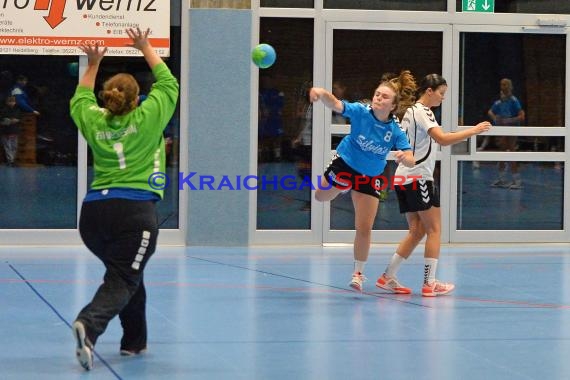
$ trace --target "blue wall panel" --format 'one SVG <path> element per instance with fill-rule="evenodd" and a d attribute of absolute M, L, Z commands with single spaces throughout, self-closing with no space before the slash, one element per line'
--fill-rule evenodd
<path fill-rule="evenodd" d="M 251 10 L 214 9 L 190 9 L 189 105 L 189 172 L 196 172 L 191 181 L 194 186 L 200 187 L 199 176 L 214 176 L 214 187 L 218 186 L 225 175 L 235 187 L 237 174 L 243 177 L 249 174 L 250 138 L 250 90 Z M 189 207 L 187 245 L 248 245 L 249 195 L 247 190 L 230 190 L 227 186 L 220 190 L 190 190 L 187 185 L 183 191 L 189 191 Z"/>

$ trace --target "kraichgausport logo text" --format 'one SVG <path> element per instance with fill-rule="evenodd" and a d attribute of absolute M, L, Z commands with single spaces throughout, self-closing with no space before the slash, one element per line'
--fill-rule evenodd
<path fill-rule="evenodd" d="M 325 187 L 321 185 L 323 176 L 317 176 L 316 184 L 312 182 L 310 177 L 300 178 L 294 175 L 286 175 L 282 176 L 276 175 L 217 175 L 219 176 L 200 174 L 193 172 L 186 173 L 178 172 L 178 190 L 203 191 L 238 190 L 298 190 L 309 189 L 314 190 L 319 189 L 326 190 L 332 187 L 333 179 L 327 178 L 329 185 Z M 357 190 L 362 186 L 369 184 L 376 190 L 394 189 L 398 186 L 403 189 L 404 183 L 412 179 L 413 189 L 422 176 L 393 176 L 387 177 L 383 175 L 372 177 L 358 175 L 353 177 L 352 173 L 342 172 L 336 174 L 334 181 L 341 186 L 335 186 L 344 190 L 353 189 Z M 148 179 L 148 185 L 155 190 L 163 190 L 169 187 L 172 182 L 170 176 L 163 172 L 153 172 Z"/>

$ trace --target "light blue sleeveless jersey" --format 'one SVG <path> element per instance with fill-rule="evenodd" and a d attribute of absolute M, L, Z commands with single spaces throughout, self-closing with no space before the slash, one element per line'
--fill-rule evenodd
<path fill-rule="evenodd" d="M 412 150 L 406 135 L 402 130 L 396 120 L 392 119 L 387 122 L 382 122 L 375 117 L 370 106 L 356 102 L 352 103 L 350 102 L 342 101 L 344 106 L 342 116 L 350 118 L 351 132 L 343 138 L 337 148 L 337 152 L 347 164 L 357 172 L 370 176 L 375 176 L 379 175 L 383 172 L 386 165 L 386 158 L 391 149 L 394 147 L 398 150 Z"/>

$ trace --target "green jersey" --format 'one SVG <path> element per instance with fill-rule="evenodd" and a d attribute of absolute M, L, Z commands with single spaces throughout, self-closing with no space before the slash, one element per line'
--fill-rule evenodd
<path fill-rule="evenodd" d="M 151 191 L 162 197 L 164 191 L 151 188 L 148 181 L 154 172 L 165 172 L 165 144 L 163 132 L 175 110 L 179 92 L 178 82 L 164 62 L 153 67 L 152 72 L 156 80 L 147 98 L 137 108 L 125 115 L 114 116 L 107 109 L 99 107 L 93 90 L 79 85 L 70 103 L 71 116 L 90 147 L 94 158 L 94 178 L 90 189 L 127 188 Z"/>

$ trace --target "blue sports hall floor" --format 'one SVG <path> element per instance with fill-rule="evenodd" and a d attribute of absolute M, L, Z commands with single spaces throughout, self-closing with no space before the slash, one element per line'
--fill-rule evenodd
<path fill-rule="evenodd" d="M 116 318 L 98 342 L 93 370 L 87 373 L 76 363 L 70 325 L 81 307 L 87 303 L 100 283 L 103 272 L 103 266 L 83 247 L 48 248 L 0 247 L 0 379 L 58 379 L 264 379 L 428 379 L 472 380 L 489 379 L 570 379 L 570 247 L 566 245 L 512 245 L 444 246 L 438 273 L 442 280 L 456 282 L 457 288 L 453 295 L 424 299 L 417 294 L 421 285 L 423 262 L 420 250 L 401 268 L 400 280 L 415 290 L 411 297 L 387 294 L 374 287 L 376 277 L 382 272 L 394 249 L 391 245 L 373 246 L 366 272 L 365 292 L 359 295 L 347 287 L 352 269 L 352 247 L 184 248 L 160 247 L 147 268 L 146 279 L 148 296 L 149 352 L 136 358 L 119 356 L 120 325 Z"/>

